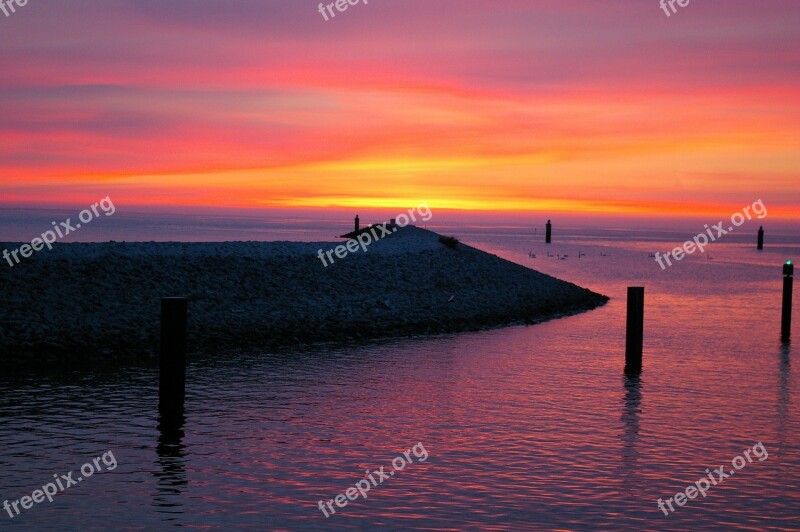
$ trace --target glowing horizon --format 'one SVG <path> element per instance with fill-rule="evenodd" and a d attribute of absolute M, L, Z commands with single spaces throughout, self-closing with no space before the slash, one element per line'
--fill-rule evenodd
<path fill-rule="evenodd" d="M 434 5 L 417 0 L 400 5 L 374 2 L 324 23 L 313 4 L 244 0 L 233 7 L 209 0 L 169 3 L 83 0 L 64 4 L 31 3 L 1 24 L 4 76 L 0 83 L 0 206 L 34 206 L 59 202 L 83 203 L 110 194 L 118 204 L 270 208 L 390 208 L 426 202 L 434 209 L 659 214 L 733 212 L 761 198 L 774 216 L 799 219 L 800 120 L 800 6 L 787 0 L 772 0 L 756 6 L 737 0 L 721 5 L 693 4 L 668 19 L 657 5 L 582 5 L 546 0 L 531 4 L 513 0 L 477 7 L 446 0 Z"/>

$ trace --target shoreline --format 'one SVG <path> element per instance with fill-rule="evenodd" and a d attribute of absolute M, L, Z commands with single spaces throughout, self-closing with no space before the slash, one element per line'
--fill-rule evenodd
<path fill-rule="evenodd" d="M 145 360 L 158 356 L 160 297 L 181 296 L 189 298 L 189 356 L 208 355 L 234 349 L 271 349 L 327 343 L 362 342 L 375 339 L 396 339 L 491 329 L 512 325 L 533 324 L 590 310 L 608 302 L 607 297 L 459 243 L 454 249 L 443 245 L 435 232 L 408 226 L 326 267 L 318 259 L 317 250 L 333 248 L 343 242 L 106 243 L 58 245 L 0 273 L 8 297 L 0 310 L 0 348 L 5 362 L 25 366 Z"/>

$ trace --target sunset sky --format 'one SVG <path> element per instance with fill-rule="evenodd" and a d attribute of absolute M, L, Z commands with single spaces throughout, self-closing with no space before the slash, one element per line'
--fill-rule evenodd
<path fill-rule="evenodd" d="M 695 0 L 668 18 L 656 0 L 368 0 L 326 22 L 311 0 L 30 0 L 10 16 L 0 15 L 0 206 L 85 205 L 109 194 L 117 205 L 247 207 L 409 207 L 426 200 L 433 209 L 657 213 L 731 211 L 762 198 L 772 217 L 800 218 L 800 7 L 798 0 Z"/>

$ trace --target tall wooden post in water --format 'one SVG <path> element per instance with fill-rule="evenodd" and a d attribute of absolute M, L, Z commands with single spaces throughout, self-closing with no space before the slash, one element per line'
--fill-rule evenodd
<path fill-rule="evenodd" d="M 185 390 L 187 339 L 187 299 L 180 297 L 167 297 L 161 299 L 161 333 L 159 387 L 159 411 L 162 417 L 175 418 L 183 414 Z"/>
<path fill-rule="evenodd" d="M 759 250 L 763 250 L 764 235 L 764 231 L 763 226 L 760 226 L 758 231 L 757 242 L 757 249 Z"/>
<path fill-rule="evenodd" d="M 355 227 L 354 232 L 357 233 L 359 232 L 360 226 L 360 222 L 359 217 L 357 214 L 355 217 L 354 223 Z"/>
<path fill-rule="evenodd" d="M 550 244 L 551 242 L 551 231 L 552 227 L 551 222 L 549 219 L 546 224 L 546 244 Z"/>
<path fill-rule="evenodd" d="M 783 286 L 782 309 L 781 332 L 781 339 L 785 342 L 789 341 L 791 330 L 792 293 L 793 289 L 793 274 L 794 266 L 791 261 L 787 261 L 783 266 Z"/>
<path fill-rule="evenodd" d="M 626 372 L 641 370 L 642 366 L 643 338 L 644 304 L 644 287 L 627 287 L 627 315 L 626 338 L 626 361 L 625 368 Z"/>

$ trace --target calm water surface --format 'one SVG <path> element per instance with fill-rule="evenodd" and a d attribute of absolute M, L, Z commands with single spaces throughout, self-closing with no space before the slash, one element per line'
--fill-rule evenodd
<path fill-rule="evenodd" d="M 0 499 L 15 500 L 110 450 L 119 467 L 95 475 L 12 519 L 0 513 L 0 528 L 9 530 L 206 529 L 490 529 L 501 530 L 573 529 L 800 529 L 800 417 L 797 406 L 800 329 L 794 324 L 795 345 L 783 346 L 778 340 L 782 262 L 799 257 L 800 242 L 787 238 L 760 254 L 738 234 L 663 271 L 646 253 L 671 249 L 689 235 L 562 230 L 548 249 L 510 228 L 460 230 L 462 241 L 613 297 L 606 307 L 581 315 L 532 326 L 432 338 L 389 341 L 354 347 L 318 347 L 307 352 L 222 354 L 214 359 L 193 360 L 188 371 L 187 414 L 180 434 L 157 430 L 157 371 L 149 367 L 0 381 Z M 638 378 L 623 376 L 625 286 L 646 286 L 645 369 Z M 729 471 L 731 460 L 760 441 L 769 458 L 754 462 L 667 517 L 655 505 L 724 464 Z M 317 507 L 319 499 L 330 500 L 381 466 L 391 470 L 392 459 L 421 441 L 429 459 L 413 463 L 327 519 Z M 547 251 L 569 258 L 547 258 Z"/>

